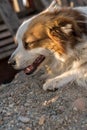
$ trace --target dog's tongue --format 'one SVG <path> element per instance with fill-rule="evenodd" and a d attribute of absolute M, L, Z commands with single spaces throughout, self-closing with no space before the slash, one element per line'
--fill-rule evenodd
<path fill-rule="evenodd" d="M 27 67 L 24 71 L 26 74 L 30 74 L 33 73 L 42 62 L 45 58 L 43 55 L 41 55 L 38 57 L 37 58 L 32 64 Z"/>
<path fill-rule="evenodd" d="M 35 69 L 36 68 L 32 65 L 30 65 L 23 71 L 27 74 L 31 74 Z"/>

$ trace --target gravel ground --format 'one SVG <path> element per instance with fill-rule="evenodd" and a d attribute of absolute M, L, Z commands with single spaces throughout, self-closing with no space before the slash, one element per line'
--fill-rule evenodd
<path fill-rule="evenodd" d="M 62 89 L 60 89 L 54 92 L 47 92 L 42 89 L 42 84 L 43 84 L 41 80 L 39 82 L 40 76 L 41 75 L 29 77 L 31 76 L 27 76 L 22 72 L 15 76 L 15 79 L 10 83 L 5 85 L 1 85 L 0 88 L 0 130 L 87 130 L 87 91 L 85 88 L 79 87 L 75 85 L 69 85 Z"/>

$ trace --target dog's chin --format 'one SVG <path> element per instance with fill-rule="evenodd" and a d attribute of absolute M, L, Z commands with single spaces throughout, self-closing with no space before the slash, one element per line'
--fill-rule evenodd
<path fill-rule="evenodd" d="M 27 66 L 24 70 L 25 74 L 29 75 L 35 73 L 33 72 L 37 72 L 36 71 L 39 67 L 41 64 L 41 62 L 42 64 L 45 59 L 45 56 L 43 55 L 39 55 L 33 62 L 31 65 Z"/>

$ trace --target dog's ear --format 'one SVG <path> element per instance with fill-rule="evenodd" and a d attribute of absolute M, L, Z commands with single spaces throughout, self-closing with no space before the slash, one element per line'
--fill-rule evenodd
<path fill-rule="evenodd" d="M 60 27 L 60 30 L 67 35 L 68 35 L 73 31 L 72 26 L 72 24 L 70 23 L 66 23 L 66 25 Z"/>
<path fill-rule="evenodd" d="M 73 38 L 74 37 L 80 37 L 81 35 L 79 27 L 75 21 L 75 20 L 68 18 L 64 17 L 66 18 L 63 17 L 62 17 L 58 18 L 59 19 L 52 21 L 54 22 L 49 22 L 48 26 L 47 24 L 48 28 L 48 33 L 49 37 L 53 39 L 54 40 L 55 39 L 56 40 L 60 39 L 67 40 L 71 37 Z"/>

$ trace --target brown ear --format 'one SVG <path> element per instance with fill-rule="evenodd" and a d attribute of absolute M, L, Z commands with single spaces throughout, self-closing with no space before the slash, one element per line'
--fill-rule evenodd
<path fill-rule="evenodd" d="M 59 17 L 61 18 L 57 18 L 59 19 L 49 23 L 48 28 L 48 33 L 49 37 L 53 39 L 54 40 L 59 40 L 59 39 L 63 40 L 67 40 L 71 37 L 80 37 L 81 36 L 81 32 L 79 27 L 75 21 L 75 19 L 74 21 L 71 17 L 71 19 L 69 18 Z"/>

